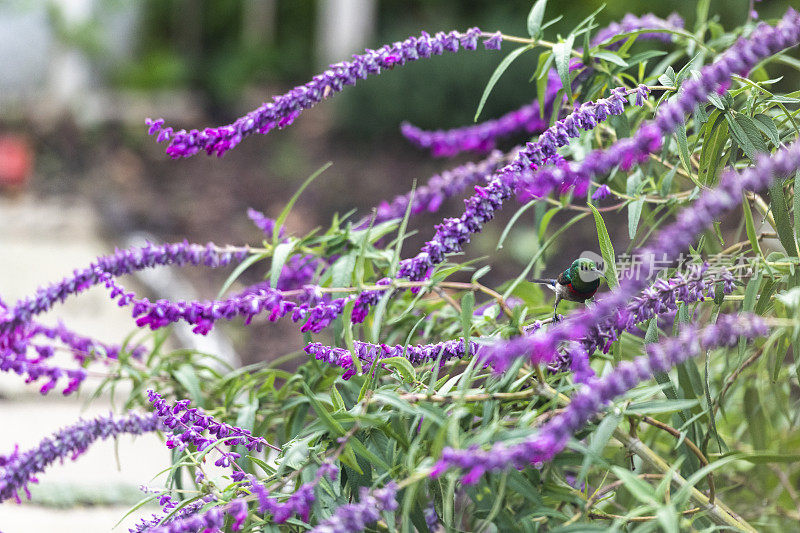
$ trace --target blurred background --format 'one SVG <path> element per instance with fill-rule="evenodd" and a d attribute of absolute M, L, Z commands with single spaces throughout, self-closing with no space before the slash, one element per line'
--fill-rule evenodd
<path fill-rule="evenodd" d="M 505 53 L 480 51 L 431 58 L 364 81 L 301 115 L 291 128 L 248 139 L 221 159 L 200 156 L 173 162 L 146 132 L 145 117 L 163 117 L 170 126 L 189 129 L 225 124 L 349 55 L 418 33 L 472 27 L 524 36 L 530 0 L 410 0 L 68 0 L 54 1 L 0 0 L 0 277 L 0 294 L 7 302 L 30 293 L 38 284 L 55 280 L 117 246 L 125 248 L 145 236 L 160 241 L 258 243 L 262 237 L 245 216 L 249 206 L 275 217 L 303 180 L 328 160 L 335 164 L 304 193 L 288 221 L 289 230 L 300 234 L 328 223 L 332 214 L 356 208 L 363 214 L 380 201 L 408 191 L 413 183 L 469 159 L 437 160 L 407 144 L 398 131 L 402 120 L 427 128 L 447 128 L 470 124 L 485 83 Z M 0 435 L 0 454 L 19 442 L 30 445 L 49 432 L 77 418 L 85 403 L 53 394 L 44 400 L 15 376 L 0 376 L 0 423 L 21 429 Z M 92 515 L 84 513 L 61 531 L 107 531 L 141 495 L 107 489 L 89 497 L 67 481 L 81 478 L 77 470 L 44 477 L 38 501 L 60 506 L 101 502 Z M 292 324 L 223 329 L 213 347 L 244 363 L 269 359 L 300 347 L 301 338 Z M 56 312 L 82 333 L 118 343 L 134 326 L 127 311 L 115 308 L 99 289 Z M 501 255 L 493 246 L 515 208 L 511 206 L 466 250 L 469 257 L 492 255 L 496 280 L 515 274 L 530 256 L 535 231 L 519 224 Z M 537 64 L 533 53 L 514 63 L 495 88 L 481 116 L 493 118 L 534 99 L 536 87 L 528 81 Z M 133 475 L 117 471 L 112 446 L 80 464 L 93 464 L 108 487 L 130 487 L 142 474 L 158 472 L 167 456 L 153 438 L 151 453 L 144 444 Z M 226 274 L 187 269 L 176 278 L 140 279 L 136 288 L 152 297 L 164 297 L 184 280 L 179 297 L 213 297 Z M 629 13 L 665 16 L 677 11 L 692 29 L 697 2 L 611 1 L 596 19 L 602 26 Z M 0 531 L 37 531 L 37 525 L 54 524 L 52 515 L 33 505 L 0 505 Z M 566 31 L 603 4 L 598 0 L 551 2 L 545 18 L 564 17 L 547 31 L 549 38 Z M 419 232 L 404 249 L 406 257 L 431 235 L 434 222 L 460 213 L 461 199 L 453 199 L 435 216 L 420 216 L 411 223 Z M 744 23 L 749 0 L 711 0 L 710 14 L 728 29 Z M 758 2 L 761 19 L 780 16 L 796 0 Z M 587 219 L 583 227 L 582 250 L 595 248 L 594 224 Z M 612 238 L 628 243 L 624 212 L 618 230 L 610 213 Z M 90 475 L 84 486 L 98 486 Z M 108 404 L 94 403 L 93 412 Z"/>

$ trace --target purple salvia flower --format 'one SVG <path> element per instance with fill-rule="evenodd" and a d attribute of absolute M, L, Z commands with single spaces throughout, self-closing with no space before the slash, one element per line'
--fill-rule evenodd
<path fill-rule="evenodd" d="M 44 395 L 54 388 L 61 378 L 68 378 L 68 382 L 63 391 L 64 396 L 76 391 L 88 374 L 83 368 L 67 369 L 47 364 L 45 361 L 52 355 L 52 347 L 36 346 L 38 358 L 29 358 L 26 353 L 29 346 L 29 342 L 16 339 L 11 346 L 0 346 L 0 372 L 13 372 L 21 376 L 26 376 L 26 383 L 31 383 L 43 378 L 48 380 L 40 387 L 40 393 Z M 7 339 L 2 339 L 4 344 Z"/>
<path fill-rule="evenodd" d="M 502 35 L 499 31 L 490 35 L 490 37 L 484 40 L 483 44 L 486 50 L 500 50 L 502 43 Z"/>
<path fill-rule="evenodd" d="M 464 191 L 471 186 L 485 181 L 501 168 L 519 149 L 518 147 L 505 154 L 499 151 L 494 151 L 485 159 L 477 163 L 468 163 L 443 172 L 430 178 L 427 183 L 415 189 L 410 214 L 417 214 L 424 211 L 437 212 L 444 200 Z M 406 210 L 413 193 L 408 193 L 396 197 L 390 202 L 384 202 L 377 206 L 376 210 L 375 223 L 404 217 Z M 359 223 L 357 227 L 364 227 L 369 224 L 370 219 L 366 219 Z"/>
<path fill-rule="evenodd" d="M 377 50 L 367 50 L 365 54 L 353 56 L 353 60 L 336 63 L 304 85 L 299 86 L 263 105 L 227 126 L 188 131 L 182 130 L 176 132 L 169 128 L 165 128 L 162 120 L 147 120 L 150 135 L 159 134 L 159 140 L 170 140 L 167 152 L 172 158 L 189 157 L 202 150 L 220 156 L 237 145 L 246 137 L 255 133 L 265 134 L 275 128 L 283 128 L 291 124 L 300 113 L 341 90 L 348 85 L 354 85 L 358 80 L 408 62 L 441 54 L 445 51 L 456 52 L 460 46 L 468 50 L 476 50 L 478 38 L 483 35 L 477 27 L 464 32 L 438 33 L 433 37 L 424 32 L 418 37 L 411 37 L 403 41 L 384 46 Z M 490 41 L 494 37 L 486 34 Z"/>
<path fill-rule="evenodd" d="M 87 267 L 75 270 L 72 276 L 68 276 L 61 281 L 39 288 L 33 296 L 20 300 L 0 317 L 0 337 L 9 333 L 14 329 L 27 322 L 34 316 L 48 310 L 57 302 L 65 300 L 68 296 L 82 292 L 93 286 L 106 282 L 110 278 L 157 266 L 170 265 L 182 266 L 187 264 L 197 266 L 220 267 L 243 260 L 248 254 L 248 247 L 220 247 L 210 243 L 205 246 L 185 242 L 179 243 L 156 245 L 148 244 L 144 246 L 117 251 L 112 255 L 99 257 Z"/>
<path fill-rule="evenodd" d="M 565 448 L 570 437 L 588 422 L 610 401 L 634 387 L 642 381 L 650 379 L 655 372 L 665 372 L 674 366 L 713 348 L 736 345 L 740 338 L 754 338 L 768 334 L 768 329 L 762 318 L 752 315 L 720 315 L 716 323 L 701 329 L 689 324 L 681 330 L 678 336 L 646 347 L 647 355 L 621 363 L 609 374 L 601 378 L 590 378 L 572 399 L 571 403 L 560 413 L 544 424 L 535 435 L 518 444 L 496 443 L 488 451 L 473 447 L 465 450 L 445 449 L 431 474 L 437 476 L 452 467 L 468 471 L 462 479 L 463 483 L 475 483 L 484 473 L 505 470 L 513 467 L 523 468 L 533 463 L 540 463 L 548 461 Z"/>
<path fill-rule="evenodd" d="M 536 100 L 499 118 L 486 121 L 479 124 L 448 130 L 425 131 L 408 123 L 401 124 L 401 132 L 408 141 L 419 147 L 429 149 L 434 157 L 451 157 L 465 151 L 487 152 L 493 148 L 496 140 L 521 131 L 530 134 L 543 131 L 547 126 L 555 98 L 561 87 L 561 80 L 554 69 L 549 74 L 549 78 L 544 102 L 545 116 L 540 117 L 540 103 Z"/>
<path fill-rule="evenodd" d="M 548 72 L 547 88 L 544 98 L 544 116 L 540 118 L 540 106 L 537 100 L 505 115 L 498 119 L 486 121 L 480 124 L 447 130 L 426 131 L 405 122 L 401 127 L 402 134 L 414 145 L 431 150 L 433 157 L 451 157 L 463 151 L 473 151 L 484 152 L 494 147 L 496 139 L 520 132 L 534 133 L 546 128 L 558 92 L 562 86 L 560 77 L 554 68 Z M 627 14 L 621 23 L 615 23 L 599 32 L 593 44 L 597 44 L 622 31 L 632 31 L 643 28 L 665 28 L 678 30 L 683 28 L 683 20 L 675 14 L 664 20 L 650 14 L 639 18 Z M 671 35 L 667 33 L 649 33 L 640 35 L 639 39 L 652 38 L 670 41 Z M 570 60 L 570 72 L 585 67 L 576 57 Z"/>
<path fill-rule="evenodd" d="M 699 232 L 711 226 L 714 220 L 726 212 L 740 205 L 742 190 L 759 190 L 771 183 L 775 177 L 788 175 L 800 168 L 800 141 L 778 150 L 771 157 L 766 154 L 758 155 L 754 166 L 739 173 L 731 169 L 723 174 L 718 189 L 704 191 L 695 203 L 678 214 L 676 221 L 658 233 L 654 246 L 635 252 L 638 256 L 664 258 L 672 260 L 693 241 Z M 517 357 L 527 355 L 534 363 L 551 362 L 554 358 L 558 347 L 562 342 L 581 339 L 590 333 L 591 329 L 621 308 L 646 284 L 646 279 L 626 279 L 618 289 L 598 299 L 595 306 L 575 313 L 543 334 L 535 334 L 497 343 L 484 349 L 484 355 L 492 364 L 499 363 L 501 368 Z"/>
<path fill-rule="evenodd" d="M 27 490 L 28 483 L 37 481 L 36 476 L 57 460 L 63 461 L 67 456 L 73 461 L 86 451 L 94 441 L 127 433 L 137 435 L 163 429 L 157 417 L 151 414 L 142 415 L 131 413 L 123 417 L 103 416 L 90 420 L 78 422 L 57 432 L 51 436 L 43 439 L 38 446 L 22 453 L 16 448 L 10 455 L 0 456 L 0 502 L 13 497 L 19 502 L 18 490 L 23 490 L 30 496 Z"/>
<path fill-rule="evenodd" d="M 354 350 L 358 358 L 369 366 L 362 367 L 363 373 L 368 373 L 373 363 L 385 358 L 405 356 L 412 364 L 417 365 L 435 361 L 441 356 L 440 365 L 444 365 L 447 361 L 457 358 L 461 358 L 466 355 L 464 339 L 456 339 L 439 343 L 422 345 L 411 345 L 407 346 L 397 345 L 392 347 L 384 344 L 374 344 L 354 341 Z M 327 346 L 321 343 L 310 343 L 305 348 L 306 353 L 313 356 L 317 359 L 342 368 L 346 371 L 342 378 L 346 380 L 356 374 L 356 368 L 353 362 L 351 352 L 346 349 Z M 476 354 L 478 347 L 476 343 L 470 342 L 469 354 Z"/>
<path fill-rule="evenodd" d="M 134 293 L 126 291 L 122 286 L 109 278 L 105 284 L 111 291 L 111 299 L 117 299 L 120 306 L 131 306 L 133 315 L 139 327 L 148 327 L 153 330 L 159 329 L 175 322 L 182 321 L 194 326 L 193 332 L 199 334 L 207 334 L 213 327 L 216 321 L 223 319 L 230 320 L 237 317 L 243 317 L 247 325 L 256 315 L 268 313 L 268 320 L 275 322 L 288 314 L 294 322 L 305 321 L 300 331 L 320 332 L 341 314 L 347 302 L 356 299 L 355 295 L 333 300 L 321 297 L 316 286 L 307 286 L 289 291 L 274 289 L 266 285 L 259 287 L 252 287 L 243 294 L 233 296 L 224 300 L 208 301 L 174 302 L 164 299 L 152 303 L 146 298 L 138 299 Z M 294 302 L 287 299 L 287 293 L 298 300 Z"/>
<path fill-rule="evenodd" d="M 612 194 L 613 194 L 610 188 L 606 184 L 602 184 L 601 186 L 597 188 L 595 192 L 592 194 L 591 199 L 595 201 L 600 201 Z"/>
<path fill-rule="evenodd" d="M 311 529 L 311 533 L 354 533 L 362 531 L 369 525 L 379 520 L 383 511 L 395 511 L 398 507 L 396 496 L 398 488 L 395 483 L 391 482 L 383 488 L 371 490 L 361 486 L 359 503 L 349 503 L 338 507 L 332 516 Z"/>
<path fill-rule="evenodd" d="M 153 514 L 151 520 L 142 519 L 130 529 L 129 527 L 129 533 L 142 533 L 150 531 L 159 526 L 169 524 L 195 514 L 207 504 L 215 499 L 212 495 L 208 495 L 185 505 L 173 514 L 163 513 L 160 515 Z"/>
<path fill-rule="evenodd" d="M 673 13 L 666 20 L 658 17 L 652 14 L 646 14 L 640 17 L 630 14 L 625 15 L 621 22 L 613 22 L 609 26 L 598 31 L 592 41 L 592 45 L 596 45 L 607 41 L 614 40 L 620 34 L 632 32 L 644 29 L 657 29 L 680 30 L 684 29 L 684 20 L 678 15 Z M 663 32 L 641 33 L 638 39 L 657 39 L 666 42 L 671 42 L 673 36 L 669 33 Z"/>
<path fill-rule="evenodd" d="M 716 284 L 721 281 L 724 295 L 731 293 L 735 287 L 735 279 L 727 269 L 721 269 L 713 275 L 707 275 L 708 263 L 700 265 L 692 265 L 687 277 L 679 273 L 669 279 L 659 279 L 652 285 L 644 290 L 624 307 L 589 328 L 588 334 L 577 343 L 577 349 L 585 353 L 592 354 L 598 349 L 605 353 L 609 351 L 613 342 L 617 340 L 623 331 L 634 333 L 638 330 L 637 325 L 654 318 L 671 315 L 677 311 L 679 302 L 689 305 L 715 296 Z M 547 367 L 550 371 L 557 372 L 572 369 L 573 350 L 569 348 L 558 354 L 556 361 Z M 487 360 L 497 369 L 507 368 L 511 361 L 507 360 Z M 481 354 L 482 357 L 489 356 L 491 350 Z"/>
<path fill-rule="evenodd" d="M 243 445 L 247 450 L 261 452 L 265 446 L 280 451 L 278 447 L 272 445 L 262 438 L 253 436 L 250 431 L 218 421 L 198 408 L 190 408 L 190 400 L 181 400 L 171 405 L 156 392 L 149 388 L 147 394 L 156 414 L 167 430 L 168 436 L 166 444 L 169 449 L 182 449 L 189 445 L 195 445 L 198 451 L 202 451 L 220 439 L 227 446 Z M 221 457 L 215 464 L 225 467 L 229 466 L 240 457 L 238 453 L 219 450 Z M 208 431 L 209 437 L 203 435 Z"/>
<path fill-rule="evenodd" d="M 612 90 L 609 98 L 582 105 L 572 114 L 559 121 L 539 136 L 536 142 L 529 143 L 520 151 L 512 162 L 501 169 L 484 187 L 475 186 L 476 194 L 465 201 L 466 209 L 462 217 L 445 219 L 442 224 L 436 226 L 436 233 L 432 240 L 427 242 L 420 253 L 415 257 L 400 262 L 398 277 L 413 280 L 423 279 L 434 266 L 442 262 L 446 254 L 460 251 L 463 244 L 469 241 L 471 234 L 481 231 L 484 223 L 492 219 L 495 213 L 512 193 L 522 176 L 534 171 L 542 165 L 559 160 L 557 149 L 569 143 L 570 139 L 580 135 L 579 129 L 589 130 L 596 125 L 599 118 L 596 110 L 601 109 L 612 114 L 619 114 L 623 112 L 628 93 L 623 87 Z"/>
<path fill-rule="evenodd" d="M 624 171 L 630 169 L 634 164 L 646 160 L 649 154 L 659 150 L 662 144 L 662 137 L 672 132 L 678 124 L 682 123 L 684 115 L 689 113 L 722 83 L 728 82 L 732 74 L 737 73 L 744 75 L 762 59 L 800 42 L 800 13 L 790 8 L 778 24 L 774 27 L 762 23 L 748 39 L 740 39 L 715 62 L 702 68 L 698 78 L 686 80 L 683 84 L 677 98 L 661 106 L 654 121 L 645 122 L 631 138 L 619 140 L 608 148 L 594 150 L 579 164 L 574 166 L 544 167 L 523 177 L 517 187 L 529 189 L 532 195 L 541 196 L 557 188 L 563 189 L 572 187 L 576 195 L 584 195 L 592 178 L 609 171 L 619 164 Z"/>

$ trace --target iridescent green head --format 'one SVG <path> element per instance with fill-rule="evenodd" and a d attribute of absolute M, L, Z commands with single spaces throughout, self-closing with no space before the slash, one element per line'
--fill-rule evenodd
<path fill-rule="evenodd" d="M 575 260 L 568 270 L 568 275 L 573 285 L 580 290 L 581 288 L 594 289 L 599 285 L 599 278 L 604 277 L 604 273 L 598 266 L 596 262 L 590 259 L 582 257 Z"/>

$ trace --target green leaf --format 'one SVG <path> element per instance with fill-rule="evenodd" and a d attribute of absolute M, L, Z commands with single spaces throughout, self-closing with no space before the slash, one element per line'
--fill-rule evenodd
<path fill-rule="evenodd" d="M 518 48 L 507 55 L 500 63 L 491 76 L 484 90 L 474 117 L 474 121 L 477 122 L 479 116 L 487 100 L 489 95 L 499 79 L 512 62 L 516 59 L 523 53 L 533 48 L 533 45 L 526 45 Z"/>
<path fill-rule="evenodd" d="M 542 25 L 541 25 L 547 4 L 547 0 L 537 0 L 532 7 L 527 18 L 527 30 L 531 38 L 536 39 L 540 39 L 542 32 Z"/>
<path fill-rule="evenodd" d="M 645 199 L 642 197 L 628 204 L 628 222 L 629 236 L 632 241 L 635 238 L 641 214 Z"/>
<path fill-rule="evenodd" d="M 706 124 L 702 150 L 700 156 L 700 180 L 705 186 L 714 183 L 718 169 L 725 164 L 720 160 L 723 150 L 728 139 L 728 126 L 722 113 L 716 110 L 709 116 L 709 122 Z"/>
<path fill-rule="evenodd" d="M 280 231 L 284 224 L 295 203 L 303 192 L 313 181 L 333 164 L 332 162 L 328 162 L 321 167 L 307 178 L 298 190 L 291 198 L 279 215 L 276 220 L 274 227 L 272 239 L 273 245 L 277 245 Z"/>
<path fill-rule="evenodd" d="M 692 168 L 690 162 L 690 154 L 688 146 L 685 122 L 681 122 L 675 130 L 676 139 L 679 147 L 679 156 L 684 169 L 693 181 L 695 181 L 692 172 Z"/>
<path fill-rule="evenodd" d="M 510 231 L 513 227 L 517 221 L 530 207 L 535 206 L 538 202 L 538 200 L 531 200 L 518 209 L 517 211 L 511 218 L 504 229 L 496 246 L 496 250 L 499 250 L 503 248 L 503 244 L 507 237 Z"/>
<path fill-rule="evenodd" d="M 202 408 L 205 404 L 197 373 L 194 367 L 189 364 L 181 364 L 173 373 L 174 377 L 187 391 L 196 407 Z"/>
<path fill-rule="evenodd" d="M 398 231 L 397 242 L 392 258 L 390 270 L 389 270 L 392 275 L 396 274 L 401 254 L 402 246 L 405 236 L 405 234 L 410 216 L 416 192 L 416 179 L 412 186 L 412 187 L 404 216 Z"/>
<path fill-rule="evenodd" d="M 612 52 L 605 50 L 597 50 L 592 55 L 593 57 L 603 59 L 610 62 L 623 67 L 627 67 L 630 65 L 618 55 Z"/>
<path fill-rule="evenodd" d="M 764 114 L 756 114 L 753 118 L 755 124 L 770 140 L 776 147 L 780 146 L 780 136 L 776 127 L 772 119 L 768 116 Z"/>
<path fill-rule="evenodd" d="M 319 418 L 330 431 L 338 436 L 344 435 L 345 431 L 341 424 L 334 419 L 322 403 L 318 399 L 315 393 L 314 394 L 305 382 L 301 382 L 305 394 L 305 398 L 309 401 L 312 407 L 317 414 Z"/>
<path fill-rule="evenodd" d="M 793 199 L 794 228 L 796 237 L 800 239 L 800 169 L 795 174 L 794 178 Z"/>
<path fill-rule="evenodd" d="M 609 286 L 613 290 L 619 286 L 618 276 L 616 270 L 616 260 L 613 246 L 601 214 L 592 204 L 588 204 L 592 211 L 595 220 L 601 254 L 606 265 L 606 280 Z"/>
<path fill-rule="evenodd" d="M 742 201 L 742 205 L 745 218 L 745 222 L 746 232 L 753 251 L 759 256 L 764 257 L 756 234 L 753 217 L 749 202 L 746 197 L 743 196 Z"/>
<path fill-rule="evenodd" d="M 462 296 L 461 303 L 461 318 L 462 332 L 465 344 L 465 355 L 469 357 L 469 344 L 473 313 L 474 311 L 475 297 L 473 292 L 469 291 Z"/>
<path fill-rule="evenodd" d="M 275 248 L 272 261 L 270 275 L 270 285 L 274 290 L 277 286 L 281 272 L 286 260 L 294 249 L 294 243 L 292 242 L 279 243 Z"/>
<path fill-rule="evenodd" d="M 768 151 L 760 134 L 750 118 L 738 113 L 733 118 L 729 112 L 725 115 L 730 128 L 731 134 L 751 161 L 755 161 L 755 158 L 758 151 Z"/>
<path fill-rule="evenodd" d="M 574 40 L 574 35 L 571 34 L 565 41 L 555 44 L 552 49 L 555 60 L 556 68 L 562 82 L 563 89 L 572 103 L 573 99 L 569 69 L 569 63 L 571 56 Z"/>
<path fill-rule="evenodd" d="M 401 375 L 405 383 L 413 383 L 416 379 L 416 372 L 412 364 L 405 357 L 399 356 L 381 359 L 380 358 L 380 363 L 388 366 L 398 371 Z"/>
<path fill-rule="evenodd" d="M 538 60 L 536 84 L 539 103 L 540 118 L 544 118 L 545 114 L 545 100 L 544 95 L 546 94 L 547 86 L 549 79 L 549 73 L 550 65 L 554 58 L 552 52 L 549 50 L 540 54 Z"/>
<path fill-rule="evenodd" d="M 799 257 L 795 237 L 793 226 L 789 215 L 786 201 L 783 190 L 783 185 L 781 180 L 775 180 L 769 188 L 770 201 L 770 207 L 776 223 L 778 236 L 781 243 L 788 254 L 793 257 Z"/>
<path fill-rule="evenodd" d="M 646 415 L 657 414 L 671 413 L 690 409 L 699 405 L 699 401 L 695 399 L 680 399 L 678 400 L 656 400 L 640 402 L 632 404 L 625 410 L 626 414 Z"/>
<path fill-rule="evenodd" d="M 748 386 L 745 391 L 743 404 L 744 408 L 744 412 L 753 446 L 757 450 L 764 450 L 767 446 L 767 434 L 765 420 L 756 389 L 752 386 Z"/>
<path fill-rule="evenodd" d="M 623 419 L 622 413 L 611 412 L 605 416 L 592 434 L 588 449 L 589 453 L 585 454 L 582 466 L 577 479 L 576 486 L 580 486 L 588 474 L 588 471 L 595 458 L 602 457 L 602 453 L 612 436 L 614 431 Z"/>
<path fill-rule="evenodd" d="M 231 273 L 221 287 L 217 294 L 216 299 L 220 299 L 231 286 L 241 275 L 245 271 L 251 266 L 257 262 L 263 260 L 270 255 L 262 252 L 261 254 L 251 255 L 239 264 Z"/>

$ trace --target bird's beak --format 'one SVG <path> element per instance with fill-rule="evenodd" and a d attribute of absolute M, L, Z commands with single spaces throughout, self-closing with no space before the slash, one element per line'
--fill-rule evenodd
<path fill-rule="evenodd" d="M 595 268 L 591 270 L 593 271 L 592 272 L 596 273 L 597 275 L 601 277 L 607 282 L 607 278 L 605 276 L 603 272 L 596 268 Z"/>

